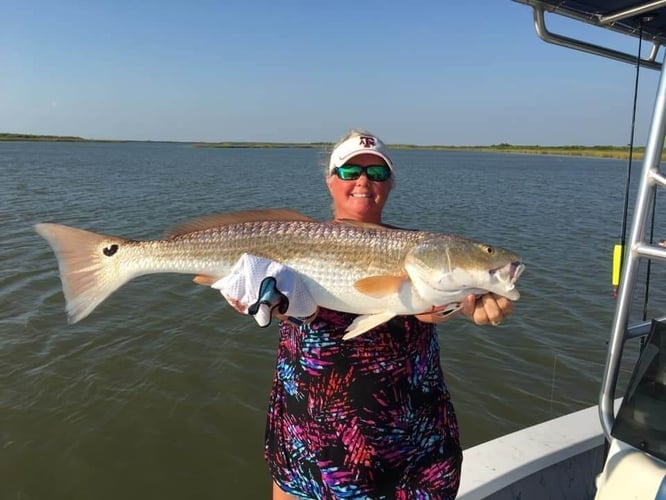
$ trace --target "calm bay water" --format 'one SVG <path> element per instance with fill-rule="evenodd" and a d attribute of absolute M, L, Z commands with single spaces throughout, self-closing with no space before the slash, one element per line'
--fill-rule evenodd
<path fill-rule="evenodd" d="M 144 276 L 128 284 L 77 325 L 67 325 L 55 256 L 31 226 L 38 222 L 51 221 L 134 238 L 155 238 L 180 221 L 206 214 L 261 207 L 291 207 L 322 221 L 330 217 L 330 201 L 323 181 L 322 152 L 314 149 L 198 149 L 186 144 L 0 143 L 0 222 L 3 230 L 0 260 L 0 499 L 268 498 L 271 482 L 262 456 L 265 413 L 272 378 L 277 337 L 275 326 L 260 330 L 253 321 L 232 311 L 215 291 L 193 285 L 187 275 Z M 457 233 L 510 248 L 523 256 L 528 268 L 518 284 L 522 294 L 512 318 L 497 328 L 475 326 L 460 318 L 440 326 L 443 368 L 455 402 L 465 447 L 596 403 L 614 306 L 610 285 L 610 254 L 620 234 L 626 162 L 617 160 L 447 152 L 397 151 L 398 179 L 385 213 L 385 221 L 400 226 Z M 650 313 L 664 310 L 663 271 L 653 268 Z M 666 227 L 660 225 L 655 238 L 664 238 Z"/>

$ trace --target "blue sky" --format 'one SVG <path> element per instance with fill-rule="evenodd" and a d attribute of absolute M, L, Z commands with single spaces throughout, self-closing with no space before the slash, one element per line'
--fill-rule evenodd
<path fill-rule="evenodd" d="M 67 135 L 104 139 L 204 141 L 275 141 L 296 142 L 335 141 L 351 127 L 368 128 L 390 143 L 462 145 L 517 144 L 565 145 L 628 144 L 635 72 L 634 66 L 549 45 L 536 38 L 530 8 L 510 0 L 381 2 L 337 0 L 333 2 L 228 0 L 179 2 L 161 1 L 40 1 L 20 2 L 0 0 L 0 132 Z M 600 29 L 582 27 L 547 16 L 551 29 L 636 52 L 638 40 L 611 35 Z M 636 135 L 638 145 L 645 141 L 658 73 L 642 69 Z"/>

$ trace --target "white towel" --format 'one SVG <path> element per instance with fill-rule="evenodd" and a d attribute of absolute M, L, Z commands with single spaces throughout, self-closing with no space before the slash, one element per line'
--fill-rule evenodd
<path fill-rule="evenodd" d="M 297 318 L 307 318 L 316 312 L 317 306 L 303 282 L 293 270 L 274 261 L 244 253 L 234 266 L 230 274 L 212 284 L 213 288 L 220 290 L 221 294 L 231 303 L 235 301 L 241 305 L 244 313 L 249 314 L 247 309 L 259 300 L 259 289 L 264 278 L 271 276 L 275 278 L 277 289 L 289 299 L 289 306 L 285 315 Z M 271 323 L 272 308 L 262 303 L 254 317 L 258 324 L 263 327 Z"/>

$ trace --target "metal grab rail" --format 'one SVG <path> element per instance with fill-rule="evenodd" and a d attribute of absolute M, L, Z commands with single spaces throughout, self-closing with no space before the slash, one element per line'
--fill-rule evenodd
<path fill-rule="evenodd" d="M 566 1 L 554 2 L 539 0 L 513 0 L 532 7 L 535 27 L 538 36 L 545 42 L 593 54 L 631 64 L 636 64 L 637 59 L 635 54 L 630 54 L 592 43 L 551 32 L 546 25 L 544 12 L 550 12 L 591 25 L 623 34 L 638 37 L 639 30 L 627 25 L 621 21 L 644 14 L 648 17 L 650 12 L 666 6 L 666 0 L 656 0 L 633 6 L 627 9 L 604 15 L 580 12 L 568 7 Z M 658 34 L 652 37 L 645 34 L 644 38 L 652 39 L 652 46 L 648 58 L 640 57 L 640 64 L 647 68 L 660 70 L 663 61 L 657 61 L 657 56 L 664 38 Z"/>
<path fill-rule="evenodd" d="M 609 25 L 615 22 L 648 13 L 666 5 L 666 0 L 655 0 L 642 5 L 637 5 L 599 18 L 599 23 L 602 25 Z"/>
<path fill-rule="evenodd" d="M 544 9 L 540 7 L 533 7 L 533 12 L 536 32 L 543 41 L 553 44 L 582 51 L 631 64 L 636 64 L 637 60 L 636 56 L 580 40 L 556 34 L 548 30 L 545 23 Z M 640 57 L 640 64 L 647 68 L 657 70 L 661 69 L 662 63 L 655 61 L 660 45 L 654 42 L 648 59 Z"/>

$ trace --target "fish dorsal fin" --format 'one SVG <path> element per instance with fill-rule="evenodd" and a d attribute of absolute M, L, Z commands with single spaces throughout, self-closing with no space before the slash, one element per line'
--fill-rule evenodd
<path fill-rule="evenodd" d="M 333 222 L 357 227 L 362 228 L 366 228 L 380 230 L 384 230 L 397 229 L 391 226 L 379 224 L 368 222 L 359 221 L 350 219 L 337 219 Z"/>
<path fill-rule="evenodd" d="M 171 238 L 196 231 L 199 231 L 225 225 L 237 224 L 247 222 L 272 221 L 315 221 L 297 211 L 289 209 L 267 209 L 265 210 L 252 210 L 203 216 L 180 224 L 170 230 L 165 234 L 165 238 Z"/>
<path fill-rule="evenodd" d="M 409 280 L 408 275 L 379 275 L 377 276 L 372 276 L 360 279 L 354 283 L 354 287 L 361 293 L 372 297 L 379 298 L 393 294 L 398 293 L 402 284 Z"/>

